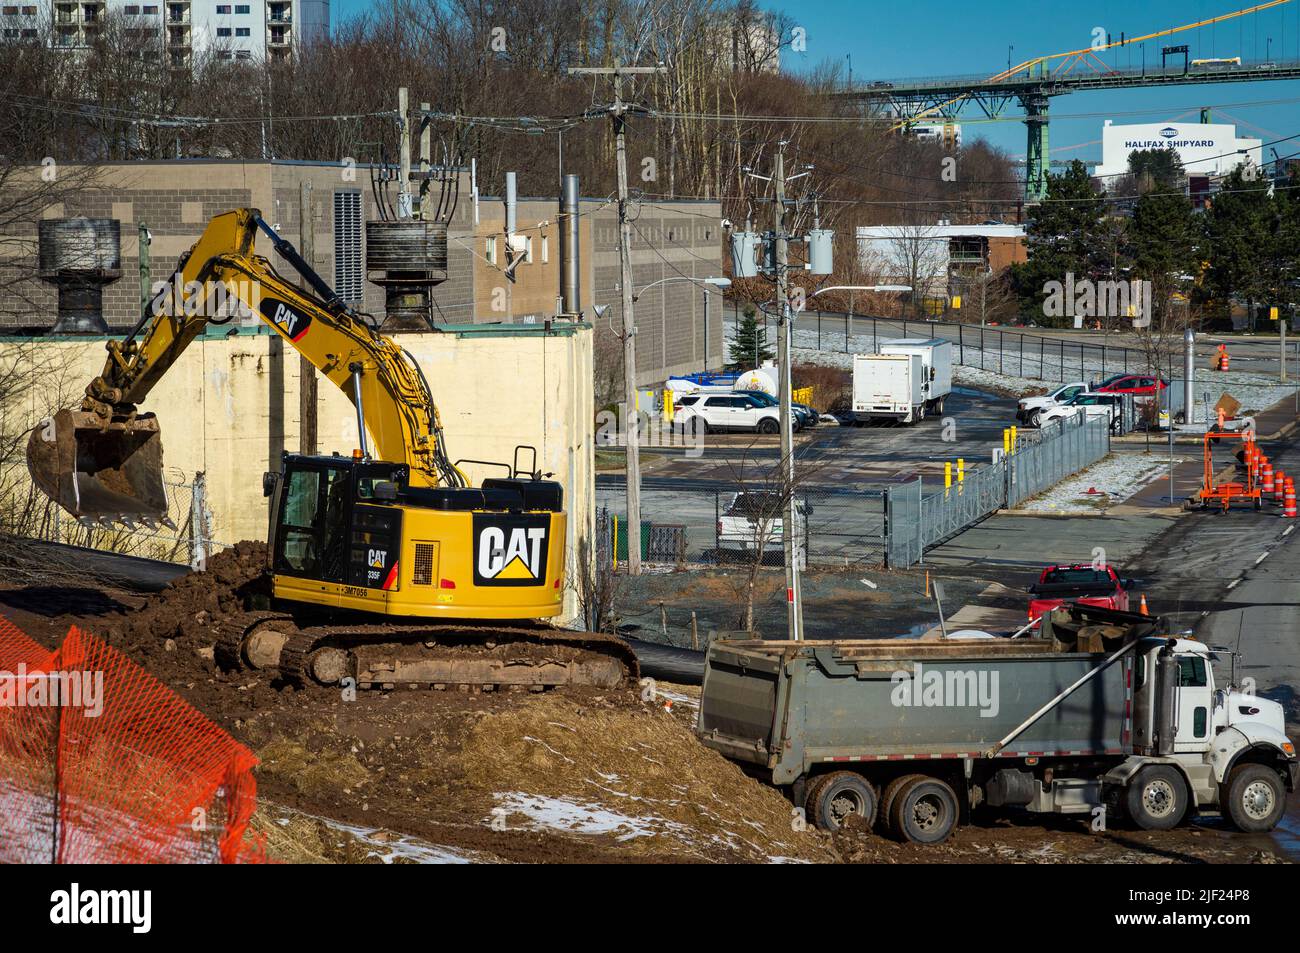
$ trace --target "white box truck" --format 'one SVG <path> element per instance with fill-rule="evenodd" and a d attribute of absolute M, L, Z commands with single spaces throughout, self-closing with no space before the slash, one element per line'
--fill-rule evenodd
<path fill-rule="evenodd" d="M 925 415 L 942 414 L 946 398 L 952 389 L 953 343 L 947 340 L 941 339 L 904 338 L 882 341 L 879 350 L 882 355 L 915 355 L 921 359 L 925 405 Z"/>
<path fill-rule="evenodd" d="M 926 400 L 921 357 L 914 354 L 854 355 L 852 391 L 854 422 L 861 424 L 879 420 L 892 420 L 910 424 L 924 417 Z"/>

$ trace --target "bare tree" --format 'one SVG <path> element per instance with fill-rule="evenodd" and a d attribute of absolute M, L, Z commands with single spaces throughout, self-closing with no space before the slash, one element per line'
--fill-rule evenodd
<path fill-rule="evenodd" d="M 737 491 L 723 516 L 722 530 L 732 527 L 744 544 L 748 561 L 741 582 L 742 613 L 738 621 L 744 631 L 754 631 L 754 604 L 758 580 L 769 554 L 782 552 L 783 514 L 787 504 L 793 502 L 795 546 L 798 557 L 806 560 L 809 538 L 808 519 L 812 509 L 807 498 L 806 487 L 821 469 L 819 464 L 803 459 L 797 461 L 793 479 L 788 474 L 787 458 L 783 457 L 774 465 L 761 467 L 751 459 L 752 444 L 736 461 L 728 460 L 730 481 Z"/>

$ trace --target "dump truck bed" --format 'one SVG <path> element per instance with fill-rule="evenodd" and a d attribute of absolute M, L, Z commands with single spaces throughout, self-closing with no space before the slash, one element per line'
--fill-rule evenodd
<path fill-rule="evenodd" d="M 789 784 L 820 762 L 952 758 L 979 758 L 1065 689 L 1109 657 L 1108 653 L 1061 653 L 1059 644 L 1045 639 L 985 639 L 968 641 L 868 640 L 822 642 L 714 642 L 707 655 L 698 729 L 702 742 L 731 758 L 752 765 L 777 784 Z M 1119 658 L 1014 738 L 997 756 L 1013 758 L 1123 753 L 1131 743 L 1129 724 L 1132 653 Z"/>

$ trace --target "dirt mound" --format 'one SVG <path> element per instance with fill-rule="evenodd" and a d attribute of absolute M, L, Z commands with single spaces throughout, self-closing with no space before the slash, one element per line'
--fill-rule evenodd
<path fill-rule="evenodd" d="M 225 618 L 243 612 L 250 598 L 270 595 L 269 579 L 262 574 L 267 562 L 267 548 L 264 542 L 242 541 L 208 559 L 207 571 L 189 573 L 178 578 L 164 590 L 146 599 L 142 606 L 113 621 L 96 634 L 144 663 L 159 675 L 193 676 L 210 674 L 213 670 L 208 652 L 216 637 L 214 625 Z M 172 663 L 160 666 L 156 663 L 165 656 Z"/>

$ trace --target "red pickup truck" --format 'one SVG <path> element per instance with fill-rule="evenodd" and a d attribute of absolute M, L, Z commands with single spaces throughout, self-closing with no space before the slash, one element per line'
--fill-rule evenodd
<path fill-rule="evenodd" d="M 1067 602 L 1072 602 L 1128 612 L 1130 604 L 1129 591 L 1134 581 L 1122 579 L 1111 565 L 1099 567 L 1087 564 L 1072 565 L 1052 565 L 1042 570 L 1038 582 L 1029 588 L 1031 598 L 1028 609 L 1029 619 L 1036 619 Z"/>

